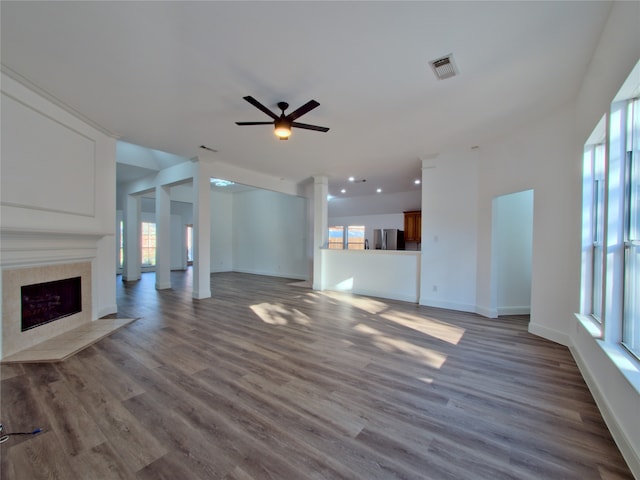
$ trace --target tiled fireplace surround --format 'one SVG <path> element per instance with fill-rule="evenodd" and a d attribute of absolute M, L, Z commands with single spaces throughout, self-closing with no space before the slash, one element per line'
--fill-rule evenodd
<path fill-rule="evenodd" d="M 98 241 L 102 235 L 30 231 L 9 231 L 3 230 L 0 245 L 0 262 L 2 269 L 2 359 L 85 324 L 89 324 L 93 319 L 93 271 L 92 264 L 95 260 Z M 82 302 L 82 311 L 24 332 L 21 331 L 21 286 L 68 278 L 81 276 Z"/>

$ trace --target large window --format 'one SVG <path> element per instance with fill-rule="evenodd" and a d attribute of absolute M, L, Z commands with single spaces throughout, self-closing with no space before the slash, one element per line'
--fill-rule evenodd
<path fill-rule="evenodd" d="M 124 232 L 124 224 L 122 220 L 118 223 L 119 229 L 118 235 L 119 237 L 119 245 L 118 262 L 118 266 L 121 270 L 122 269 L 124 264 L 124 242 L 123 244 L 124 235 L 123 230 Z"/>
<path fill-rule="evenodd" d="M 344 249 L 344 226 L 330 226 L 329 228 L 329 232 L 328 249 Z"/>
<path fill-rule="evenodd" d="M 636 99 L 628 103 L 626 119 L 625 178 L 624 210 L 625 214 L 624 237 L 624 294 L 623 317 L 623 345 L 640 359 L 640 100 Z"/>
<path fill-rule="evenodd" d="M 142 222 L 141 237 L 141 262 L 142 266 L 155 266 L 156 262 L 156 223 Z"/>
<path fill-rule="evenodd" d="M 347 232 L 347 249 L 363 250 L 365 247 L 365 226 L 348 226 Z"/>
<path fill-rule="evenodd" d="M 591 315 L 599 322 L 601 321 L 603 304 L 602 301 L 602 296 L 604 265 L 605 197 L 605 165 L 606 151 L 604 143 L 600 143 L 594 146 L 589 146 L 586 150 L 585 160 L 592 163 L 591 168 L 593 173 L 592 180 L 592 196 L 593 200 L 592 207 L 592 223 L 591 227 L 592 237 L 592 290 Z"/>
<path fill-rule="evenodd" d="M 328 249 L 338 249 L 361 250 L 365 249 L 365 226 L 359 225 L 355 226 L 329 226 L 329 234 Z"/>
<path fill-rule="evenodd" d="M 189 223 L 186 227 L 186 238 L 187 260 L 187 265 L 193 265 L 193 225 Z"/>
<path fill-rule="evenodd" d="M 617 98 L 611 105 L 611 109 L 585 145 L 583 172 L 583 277 L 582 283 L 583 301 L 583 313 L 587 313 L 598 322 L 600 336 L 606 343 L 624 346 L 631 354 L 640 359 L 640 99 Z M 640 91 L 640 86 L 635 86 L 636 96 Z"/>

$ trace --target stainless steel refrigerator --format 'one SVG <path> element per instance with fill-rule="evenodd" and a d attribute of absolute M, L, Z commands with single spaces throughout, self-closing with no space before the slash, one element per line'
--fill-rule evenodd
<path fill-rule="evenodd" d="M 397 229 L 373 229 L 373 241 L 374 249 L 391 250 L 405 250 L 404 231 Z"/>

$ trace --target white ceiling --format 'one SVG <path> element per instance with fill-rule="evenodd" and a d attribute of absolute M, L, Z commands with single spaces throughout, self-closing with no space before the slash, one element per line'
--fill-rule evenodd
<path fill-rule="evenodd" d="M 413 179 L 420 177 L 420 159 L 439 152 L 480 146 L 546 114 L 557 105 L 574 98 L 611 7 L 611 2 L 160 2 L 13 2 L 1 1 L 1 59 L 5 70 L 23 77 L 122 140 L 186 158 L 198 156 L 202 144 L 218 150 L 215 158 L 228 163 L 299 182 L 315 174 L 329 175 L 332 195 L 345 185 L 349 195 L 371 194 L 379 186 L 387 193 L 414 189 Z M 298 121 L 330 127 L 328 134 L 295 129 L 289 141 L 277 141 L 270 126 L 236 126 L 235 121 L 269 121 L 268 117 L 241 98 L 249 94 L 275 111 L 277 101 L 287 101 L 293 110 L 313 98 L 321 104 Z M 427 62 L 453 52 L 460 74 L 450 80 L 436 80 Z M 367 183 L 349 184 L 346 177 L 367 178 Z"/>

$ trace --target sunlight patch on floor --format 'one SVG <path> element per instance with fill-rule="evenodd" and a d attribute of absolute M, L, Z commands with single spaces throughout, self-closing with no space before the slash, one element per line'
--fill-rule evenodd
<path fill-rule="evenodd" d="M 384 319 L 403 326 L 448 343 L 457 345 L 465 333 L 465 329 L 426 317 L 391 310 L 380 315 Z"/>
<path fill-rule="evenodd" d="M 366 297 L 353 296 L 352 294 L 333 291 L 320 291 L 319 294 L 329 298 L 352 306 L 371 314 L 376 314 L 387 309 L 389 307 L 386 303 Z"/>
<path fill-rule="evenodd" d="M 265 323 L 273 325 L 286 325 L 290 322 L 303 325 L 309 325 L 311 321 L 310 317 L 296 309 L 289 309 L 280 304 L 273 304 L 264 302 L 266 303 L 257 304 L 250 307 L 253 312 Z"/>
<path fill-rule="evenodd" d="M 361 323 L 355 326 L 353 330 L 372 336 L 373 344 L 382 350 L 389 353 L 403 353 L 419 359 L 429 366 L 438 369 L 445 363 L 447 356 L 438 351 L 416 345 L 407 341 L 391 337 L 374 328 Z"/>

